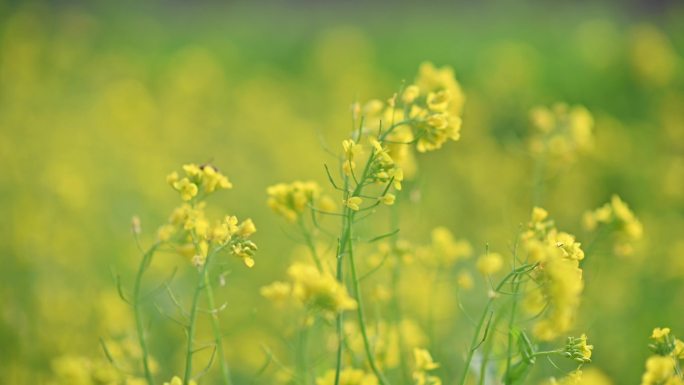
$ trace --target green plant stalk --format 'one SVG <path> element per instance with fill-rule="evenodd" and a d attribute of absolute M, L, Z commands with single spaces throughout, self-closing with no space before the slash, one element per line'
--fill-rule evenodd
<path fill-rule="evenodd" d="M 377 365 L 372 351 L 366 329 L 364 310 L 361 292 L 360 283 L 357 277 L 352 241 L 350 236 L 349 241 L 349 248 L 348 252 L 350 265 L 351 276 L 354 287 L 354 293 L 357 304 L 357 314 L 359 325 L 363 340 L 367 358 L 372 370 L 378 379 L 380 385 L 386 385 L 387 381 Z M 351 233 L 351 223 L 350 221 L 348 233 Z M 353 220 L 353 214 L 351 218 Z"/>
<path fill-rule="evenodd" d="M 200 276 L 197 283 L 193 297 L 190 313 L 190 319 L 188 329 L 188 333 L 184 379 L 184 384 L 188 384 L 192 376 L 192 362 L 194 339 L 194 335 L 196 331 L 196 326 L 199 303 L 200 292 L 205 288 L 205 281 L 208 274 L 211 258 L 217 253 L 227 246 L 228 242 L 208 254 L 206 258 L 203 266 L 200 272 Z"/>
<path fill-rule="evenodd" d="M 223 345 L 223 336 L 220 329 L 219 319 L 215 303 L 211 282 L 209 274 L 204 274 L 204 283 L 206 291 L 208 305 L 211 310 L 211 319 L 212 327 L 218 354 L 223 382 L 226 385 L 232 385 L 230 370 L 226 360 Z"/>
<path fill-rule="evenodd" d="M 307 354 L 308 334 L 308 330 L 306 326 L 306 322 L 305 321 L 299 332 L 299 339 L 297 349 L 297 369 L 298 375 L 304 385 L 308 385 L 309 381 L 307 363 Z"/>
<path fill-rule="evenodd" d="M 302 233 L 305 239 L 306 244 L 310 251 L 315 264 L 319 272 L 323 273 L 323 266 L 321 261 L 319 257 L 312 237 L 310 233 L 304 224 L 302 219 L 300 215 L 299 221 L 299 225 Z"/>
<path fill-rule="evenodd" d="M 493 339 L 489 339 L 489 340 L 485 342 L 485 345 L 483 349 L 482 358 L 480 365 L 480 377 L 478 381 L 478 385 L 485 385 L 487 364 L 488 363 L 492 348 L 492 343 Z M 495 315 L 491 327 L 494 331 L 501 320 L 503 313 L 499 313 Z"/>
<path fill-rule="evenodd" d="M 351 245 L 351 230 L 353 223 L 354 212 L 349 208 L 345 206 L 342 222 L 342 233 L 339 240 L 339 245 L 337 255 L 337 270 L 336 275 L 338 282 L 344 284 L 343 263 L 343 257 L 346 252 L 347 245 Z M 361 179 L 358 182 L 352 193 L 349 192 L 349 176 L 345 176 L 344 181 L 344 192 L 343 197 L 346 202 L 350 196 L 358 196 L 362 191 L 366 181 L 370 167 L 374 159 L 374 154 L 372 151 L 365 164 Z M 338 340 L 338 346 L 336 360 L 336 368 L 334 385 L 339 385 L 341 369 L 342 353 L 342 347 L 344 342 L 343 325 L 343 312 L 338 312 L 336 319 L 336 325 Z M 379 141 L 383 141 L 396 127 L 407 122 L 406 120 L 393 125 L 386 131 L 379 135 Z M 357 304 L 361 307 L 360 302 L 361 295 L 358 291 L 356 295 Z M 377 369 L 374 360 L 369 356 L 371 367 Z M 383 385 L 384 376 L 378 375 L 378 369 L 376 375 Z M 358 286 L 358 280 L 353 276 L 354 284 Z M 361 328 L 365 330 L 365 325 L 361 324 Z M 364 344 L 367 344 L 367 338 L 364 338 Z M 363 321 L 363 317 L 361 317 L 359 322 Z"/>
<path fill-rule="evenodd" d="M 397 294 L 399 289 L 399 283 L 401 275 L 401 260 L 396 252 L 397 246 L 398 234 L 394 234 L 391 238 L 392 246 L 392 251 L 396 258 L 392 271 L 391 280 L 391 288 L 393 295 L 391 303 L 392 309 L 392 321 L 397 331 L 397 335 L 399 351 L 400 373 L 404 385 L 410 377 L 408 367 L 404 353 L 405 344 L 400 324 L 401 312 L 401 305 Z M 390 230 L 398 228 L 400 220 L 398 206 L 402 193 L 397 194 L 395 203 L 391 210 L 390 221 Z"/>
<path fill-rule="evenodd" d="M 520 282 L 517 276 L 514 276 L 512 283 L 513 288 L 512 295 L 512 302 L 510 315 L 508 327 L 508 336 L 507 355 L 506 362 L 505 373 L 509 372 L 511 366 L 512 356 L 513 342 L 513 328 L 515 321 L 518 299 L 518 294 L 520 287 Z"/>
<path fill-rule="evenodd" d="M 158 241 L 150 247 L 144 254 L 138 269 L 134 285 L 133 304 L 134 315 L 139 344 L 141 348 L 144 374 L 148 385 L 153 385 L 154 383 L 149 363 L 149 352 L 145 337 L 144 326 L 140 310 L 141 300 L 141 291 L 143 275 L 149 266 L 154 253 L 159 245 Z"/>
<path fill-rule="evenodd" d="M 349 237 L 347 230 L 347 222 L 349 219 L 351 209 L 345 208 L 342 222 L 343 232 L 339 242 L 336 258 L 337 259 L 336 270 L 336 277 L 339 283 L 344 284 L 343 263 L 343 257 Z M 342 362 L 342 353 L 344 342 L 343 317 L 343 311 L 338 311 L 336 318 L 336 330 L 338 341 L 336 356 L 336 364 L 334 385 L 339 385 Z M 344 199 L 348 199 L 349 194 L 346 190 L 348 183 L 348 179 L 345 177 L 345 190 Z"/>
<path fill-rule="evenodd" d="M 476 329 L 470 344 L 466 358 L 465 364 L 461 378 L 459 382 L 460 385 L 464 385 L 465 384 L 474 353 L 478 344 L 478 340 L 485 320 L 490 311 L 493 306 L 496 297 L 492 295 L 489 299 L 477 324 Z M 503 286 L 504 286 L 509 279 L 523 273 L 527 272 L 527 269 L 535 267 L 536 265 L 523 265 L 518 268 L 513 270 L 507 274 L 497 286 L 494 292 L 498 294 Z"/>

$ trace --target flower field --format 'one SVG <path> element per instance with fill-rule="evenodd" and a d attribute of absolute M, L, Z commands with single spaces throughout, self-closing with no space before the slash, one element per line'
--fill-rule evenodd
<path fill-rule="evenodd" d="M 230 3 L 149 2 L 0 4 L 0 162 L 0 210 L 4 218 L 0 239 L 0 384 L 92 385 L 221 384 L 366 385 L 683 384 L 684 334 L 684 8 L 675 2 L 587 3 L 418 4 L 307 2 Z"/>

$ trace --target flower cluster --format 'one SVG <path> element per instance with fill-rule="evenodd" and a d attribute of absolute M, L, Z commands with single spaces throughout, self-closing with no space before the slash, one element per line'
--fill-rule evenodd
<path fill-rule="evenodd" d="M 593 349 L 593 345 L 587 345 L 587 338 L 585 334 L 582 334 L 579 338 L 573 337 L 568 337 L 565 346 L 563 350 L 563 355 L 568 358 L 570 358 L 581 364 L 591 362 L 592 351 Z"/>
<path fill-rule="evenodd" d="M 385 103 L 378 100 L 373 100 L 367 103 L 363 109 L 368 129 L 384 128 L 390 131 L 387 138 L 392 142 L 410 144 L 416 143 L 416 148 L 420 153 L 439 149 L 449 139 L 456 141 L 460 138 L 461 118 L 463 104 L 465 99 L 460 86 L 454 77 L 453 69 L 447 67 L 437 68 L 431 63 L 423 63 L 420 67 L 418 75 L 414 83 L 406 86 L 400 95 L 396 95 Z M 407 153 L 393 148 L 392 153 L 400 153 L 398 159 L 403 161 L 408 157 Z M 383 127 L 378 127 L 381 120 Z"/>
<path fill-rule="evenodd" d="M 485 276 L 494 274 L 501 270 L 504 264 L 502 256 L 498 253 L 489 253 L 479 257 L 476 263 L 476 267 L 479 272 Z"/>
<path fill-rule="evenodd" d="M 552 378 L 545 384 L 549 385 L 579 385 L 584 383 L 583 378 L 583 372 L 580 370 L 574 370 L 566 376 L 559 380 Z"/>
<path fill-rule="evenodd" d="M 655 328 L 652 333 L 651 338 L 652 343 L 648 347 L 656 354 L 664 356 L 671 356 L 677 359 L 684 359 L 684 343 L 670 334 L 671 332 L 670 328 Z"/>
<path fill-rule="evenodd" d="M 641 385 L 684 385 L 684 380 L 679 373 L 676 372 L 680 362 L 671 356 L 667 356 L 653 355 L 646 360 L 646 370 L 641 378 Z"/>
<path fill-rule="evenodd" d="M 167 176 L 167 182 L 180 194 L 182 201 L 190 201 L 201 193 L 210 194 L 219 189 L 231 189 L 233 186 L 226 176 L 220 173 L 218 169 L 211 165 L 205 165 L 187 164 L 183 166 L 185 176 L 181 178 L 177 172 L 173 172 Z"/>
<path fill-rule="evenodd" d="M 548 213 L 540 208 L 534 208 L 528 228 L 521 236 L 521 244 L 529 262 L 537 265 L 531 273 L 532 278 L 538 285 L 526 294 L 525 303 L 528 313 L 541 315 L 536 321 L 534 328 L 535 335 L 542 340 L 551 340 L 570 329 L 575 318 L 583 288 L 582 271 L 579 266 L 579 262 L 584 256 L 580 243 L 576 242 L 574 236 L 557 230 L 552 221 L 548 220 Z"/>
<path fill-rule="evenodd" d="M 633 243 L 641 239 L 643 235 L 643 227 L 641 223 L 623 200 L 618 195 L 613 195 L 610 201 L 602 206 L 592 211 L 586 212 L 583 217 L 584 227 L 590 231 L 597 229 L 599 225 L 604 225 L 611 226 L 615 231 L 616 238 L 614 246 L 614 251 L 616 255 L 630 255 L 633 251 Z"/>
<path fill-rule="evenodd" d="M 102 341 L 107 359 L 94 359 L 89 357 L 68 355 L 61 356 L 53 360 L 51 364 L 54 375 L 53 381 L 47 384 L 51 385 L 78 385 L 101 384 L 146 385 L 146 379 L 129 374 L 138 372 L 140 360 L 142 354 L 138 345 L 132 339 L 114 340 L 108 339 Z M 159 366 L 156 360 L 150 359 L 151 372 L 157 372 Z"/>
<path fill-rule="evenodd" d="M 325 316 L 330 316 L 342 311 L 355 309 L 357 305 L 355 300 L 349 296 L 344 286 L 336 280 L 334 276 L 328 272 L 321 272 L 314 266 L 302 263 L 294 263 L 289 267 L 288 272 L 291 282 L 276 282 L 261 288 L 261 294 L 271 300 L 278 302 L 291 297 L 311 309 L 322 311 Z"/>
<path fill-rule="evenodd" d="M 224 188 L 231 187 L 226 177 L 221 174 L 212 166 L 199 166 L 192 164 L 183 166 L 187 176 L 179 180 L 178 173 L 174 172 L 167 177 L 173 188 L 179 191 L 184 202 L 172 212 L 167 223 L 159 228 L 157 235 L 160 242 L 173 244 L 180 254 L 190 258 L 194 266 L 203 266 L 210 252 L 217 252 L 226 248 L 234 255 L 242 260 L 246 266 L 250 267 L 254 265 L 253 256 L 257 249 L 257 245 L 247 238 L 256 232 L 256 227 L 250 218 L 241 222 L 234 216 L 227 215 L 221 220 L 212 222 L 206 216 L 206 201 L 201 200 L 219 187 Z M 186 199 L 185 194 L 192 195 L 190 199 Z"/>
<path fill-rule="evenodd" d="M 593 117 L 587 109 L 581 106 L 569 106 L 563 103 L 557 103 L 550 107 L 535 107 L 530 112 L 530 119 L 535 130 L 535 134 L 530 139 L 529 147 L 533 154 L 540 155 L 549 155 L 552 159 L 563 160 L 572 160 L 576 153 L 588 150 L 592 144 L 592 132 L 594 124 Z"/>
<path fill-rule="evenodd" d="M 426 265 L 436 267 L 448 267 L 452 266 L 459 261 L 470 258 L 474 252 L 471 245 L 466 239 L 455 239 L 450 230 L 445 227 L 440 226 L 433 229 L 431 233 L 431 243 L 425 246 L 419 247 L 416 251 L 417 258 Z"/>
<path fill-rule="evenodd" d="M 321 193 L 321 189 L 317 182 L 310 181 L 304 182 L 300 181 L 296 181 L 291 183 L 281 183 L 268 187 L 267 191 L 268 197 L 268 205 L 273 211 L 282 216 L 291 222 L 296 222 L 308 207 L 314 207 L 324 211 L 335 211 L 335 205 L 332 199 L 328 196 Z"/>
<path fill-rule="evenodd" d="M 392 180 L 393 187 L 397 190 L 401 190 L 404 177 L 403 171 L 401 167 L 399 167 L 392 157 L 388 148 L 375 139 L 370 140 L 374 153 L 373 162 L 370 167 L 370 174 L 373 181 L 380 184 L 385 184 Z"/>
<path fill-rule="evenodd" d="M 429 373 L 439 367 L 438 363 L 434 362 L 432 357 L 428 351 L 424 349 L 414 348 L 414 364 L 413 377 L 416 385 L 441 385 L 442 383 L 440 378 Z"/>

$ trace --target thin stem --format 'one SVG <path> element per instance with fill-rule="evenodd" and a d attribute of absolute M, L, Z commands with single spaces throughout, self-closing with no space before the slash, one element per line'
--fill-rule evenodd
<path fill-rule="evenodd" d="M 512 297 L 512 302 L 508 328 L 508 342 L 507 351 L 506 366 L 505 373 L 509 372 L 511 365 L 512 354 L 513 344 L 513 328 L 515 320 L 517 306 L 518 300 L 518 293 L 520 286 L 520 282 L 518 276 L 514 276 L 512 284 L 513 288 Z"/>
<path fill-rule="evenodd" d="M 199 307 L 199 299 L 201 291 L 206 287 L 205 283 L 212 257 L 228 245 L 228 243 L 220 246 L 207 255 L 202 268 L 200 272 L 200 276 L 197 283 L 193 297 L 190 313 L 190 318 L 188 328 L 187 346 L 184 379 L 184 384 L 188 384 L 192 377 L 192 358 L 194 351 L 193 347 L 196 328 L 197 315 Z"/>
<path fill-rule="evenodd" d="M 487 371 L 487 365 L 492 349 L 492 345 L 493 339 L 489 339 L 485 344 L 483 349 L 482 358 L 480 365 L 480 377 L 478 383 L 480 385 L 484 385 L 485 383 Z M 498 313 L 494 318 L 491 325 L 491 329 L 495 331 L 497 330 L 497 326 L 501 320 L 503 313 Z"/>
<path fill-rule="evenodd" d="M 348 247 L 350 256 L 354 285 L 358 288 L 359 282 L 356 276 L 355 267 L 351 251 L 351 231 L 354 220 L 354 213 L 349 207 L 344 208 L 342 220 L 342 230 L 339 240 L 337 256 L 337 270 L 336 274 L 338 282 L 344 284 L 343 263 L 343 259 Z M 370 169 L 375 157 L 375 153 L 371 152 L 364 167 L 360 180 L 356 182 L 354 189 L 350 193 L 349 176 L 344 176 L 343 200 L 347 201 L 350 196 L 357 196 L 361 194 L 367 178 Z M 336 319 L 336 324 L 338 343 L 336 362 L 336 368 L 334 385 L 339 385 L 342 362 L 342 350 L 344 342 L 343 323 L 343 312 L 338 312 Z M 357 289 L 356 294 L 358 307 L 360 327 L 364 335 L 364 343 L 366 346 L 370 365 L 378 378 L 382 385 L 386 383 L 381 373 L 378 369 L 370 352 L 367 336 L 365 334 L 365 327 L 363 316 L 362 304 L 360 291 Z M 393 124 L 387 131 L 379 135 L 379 141 L 383 141 L 399 124 Z M 358 137 L 353 139 L 358 142 L 361 138 L 360 124 Z"/>
<path fill-rule="evenodd" d="M 297 349 L 297 366 L 298 376 L 301 378 L 304 385 L 308 385 L 309 382 L 307 364 L 307 352 L 308 330 L 305 319 L 300 330 L 299 335 L 299 339 Z"/>
<path fill-rule="evenodd" d="M 349 221 L 350 209 L 347 208 L 344 210 L 345 214 L 342 221 L 343 230 L 341 238 L 339 239 L 338 248 L 336 255 L 337 262 L 336 271 L 336 278 L 340 284 L 344 284 L 343 263 L 343 257 L 348 239 L 349 235 L 347 231 L 347 222 Z M 341 368 L 342 364 L 342 353 L 344 342 L 343 317 L 343 312 L 339 311 L 336 317 L 336 330 L 338 342 L 336 357 L 336 367 L 334 385 L 339 385 L 340 381 Z M 349 192 L 346 192 L 349 179 L 345 178 L 345 193 L 344 195 L 345 201 L 348 197 Z"/>
<path fill-rule="evenodd" d="M 532 356 L 537 357 L 537 356 L 550 355 L 562 353 L 565 350 L 561 349 L 557 349 L 555 350 L 545 351 L 537 352 L 533 353 Z"/>
<path fill-rule="evenodd" d="M 206 289 L 206 293 L 208 305 L 211 310 L 211 323 L 217 349 L 223 381 L 224 385 L 232 385 L 230 370 L 226 360 L 223 344 L 223 336 L 220 328 L 218 310 L 216 307 L 211 282 L 209 274 L 204 274 L 204 285 Z"/>
<path fill-rule="evenodd" d="M 360 282 L 357 277 L 356 269 L 353 251 L 353 246 L 350 237 L 348 251 L 350 266 L 351 276 L 354 287 L 354 293 L 357 304 L 357 315 L 360 329 L 362 336 L 367 357 L 370 367 L 378 379 L 380 385 L 385 385 L 387 382 L 375 361 L 374 355 L 372 351 L 366 329 L 363 302 L 360 286 Z M 350 222 L 348 232 L 351 233 L 351 224 Z"/>
<path fill-rule="evenodd" d="M 149 363 L 149 352 L 145 337 L 144 325 L 140 309 L 141 299 L 141 293 L 142 281 L 144 273 L 150 264 L 155 251 L 159 245 L 158 241 L 150 247 L 144 254 L 137 273 L 134 287 L 133 300 L 133 308 L 139 344 L 141 348 L 144 373 L 148 385 L 153 385 L 153 379 Z"/>
<path fill-rule="evenodd" d="M 302 234 L 304 237 L 306 244 L 310 251 L 315 264 L 319 272 L 323 272 L 323 267 L 314 243 L 311 234 L 305 225 L 303 221 L 301 215 L 299 218 L 299 224 Z"/>
<path fill-rule="evenodd" d="M 464 385 L 465 384 L 474 353 L 481 343 L 479 339 L 485 320 L 490 312 L 496 298 L 496 296 L 491 296 L 488 301 L 476 326 L 476 329 L 470 344 L 466 358 L 465 364 L 461 378 L 459 382 L 460 385 Z M 536 264 L 532 265 L 523 265 L 509 272 L 496 287 L 494 292 L 495 294 L 499 293 L 501 289 L 508 281 L 510 279 L 520 274 L 523 274 L 536 267 Z"/>

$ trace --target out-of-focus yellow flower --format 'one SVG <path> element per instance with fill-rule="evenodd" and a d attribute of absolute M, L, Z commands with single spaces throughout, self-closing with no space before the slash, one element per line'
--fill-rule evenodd
<path fill-rule="evenodd" d="M 317 201 L 321 196 L 321 187 L 315 182 L 310 181 L 306 182 L 296 181 L 288 184 L 282 183 L 267 187 L 268 199 L 267 203 L 271 209 L 291 222 L 295 222 L 306 209 L 310 205 L 315 206 Z"/>
<path fill-rule="evenodd" d="M 348 295 L 345 287 L 337 281 L 333 275 L 328 272 L 321 272 L 315 267 L 311 265 L 300 263 L 295 263 L 288 268 L 288 274 L 292 280 L 292 292 L 295 298 L 307 306 L 324 311 L 329 315 L 342 311 L 355 309 L 357 305 L 355 300 Z"/>
<path fill-rule="evenodd" d="M 530 119 L 535 130 L 529 141 L 529 147 L 532 153 L 538 156 L 549 156 L 552 160 L 563 161 L 572 161 L 577 153 L 589 150 L 593 143 L 593 132 L 594 121 L 592 116 L 587 109 L 581 106 L 570 107 L 563 103 L 557 103 L 550 108 L 544 107 L 535 107 L 530 112 Z"/>
<path fill-rule="evenodd" d="M 611 226 L 614 231 L 615 239 L 613 247 L 615 254 L 621 256 L 629 255 L 633 253 L 633 244 L 641 239 L 643 235 L 643 226 L 625 202 L 618 195 L 613 195 L 610 201 L 602 206 L 592 211 L 585 212 L 583 216 L 584 227 L 589 231 L 593 231 L 600 225 L 606 225 Z"/>
<path fill-rule="evenodd" d="M 164 385 L 184 385 L 183 381 L 180 377 L 176 376 L 175 376 L 168 382 L 164 382 Z M 197 382 L 194 380 L 190 380 L 187 385 L 197 385 Z"/>
<path fill-rule="evenodd" d="M 431 245 L 422 247 L 417 250 L 417 255 L 424 263 L 434 266 L 451 266 L 460 260 L 470 258 L 473 252 L 472 247 L 467 240 L 457 240 L 449 230 L 445 227 L 440 226 L 433 229 L 431 233 Z"/>
<path fill-rule="evenodd" d="M 496 273 L 500 271 L 503 266 L 503 258 L 500 254 L 496 253 L 488 253 L 488 254 L 480 256 L 476 262 L 476 266 L 479 272 L 484 275 L 491 275 Z"/>
<path fill-rule="evenodd" d="M 456 280 L 457 285 L 461 288 L 465 290 L 469 290 L 473 288 L 474 286 L 474 281 L 472 275 L 467 271 L 462 271 L 458 273 Z"/>
<path fill-rule="evenodd" d="M 441 385 L 441 378 L 428 374 L 428 372 L 436 369 L 440 366 L 438 363 L 434 362 L 429 352 L 425 349 L 415 348 L 413 352 L 414 360 L 414 366 L 413 377 L 416 385 Z"/>
<path fill-rule="evenodd" d="M 530 314 L 537 315 L 533 331 L 540 340 L 551 340 L 570 329 L 575 319 L 584 285 L 579 261 L 585 258 L 580 243 L 576 242 L 574 236 L 557 230 L 549 219 L 546 210 L 535 208 L 525 231 L 521 234 L 521 245 L 529 262 L 538 264 L 537 268 L 530 274 L 539 285 L 528 291 L 525 296 L 524 303 L 525 307 Z"/>
<path fill-rule="evenodd" d="M 265 286 L 260 289 L 260 294 L 264 297 L 276 303 L 282 303 L 289 299 L 291 295 L 292 291 L 292 287 L 290 283 L 277 281 Z"/>
<path fill-rule="evenodd" d="M 344 201 L 345 206 L 355 211 L 358 211 L 363 201 L 361 197 L 353 196 Z"/>
<path fill-rule="evenodd" d="M 670 379 L 673 375 L 675 371 L 675 367 L 673 359 L 670 357 L 655 355 L 648 358 L 646 362 L 646 370 L 642 377 L 641 385 L 652 385 L 661 384 Z"/>
<path fill-rule="evenodd" d="M 368 373 L 360 369 L 349 368 L 341 369 L 339 380 L 339 385 L 378 385 L 378 380 L 372 373 Z M 336 373 L 335 370 L 328 370 L 323 376 L 316 379 L 316 385 L 334 385 Z"/>

